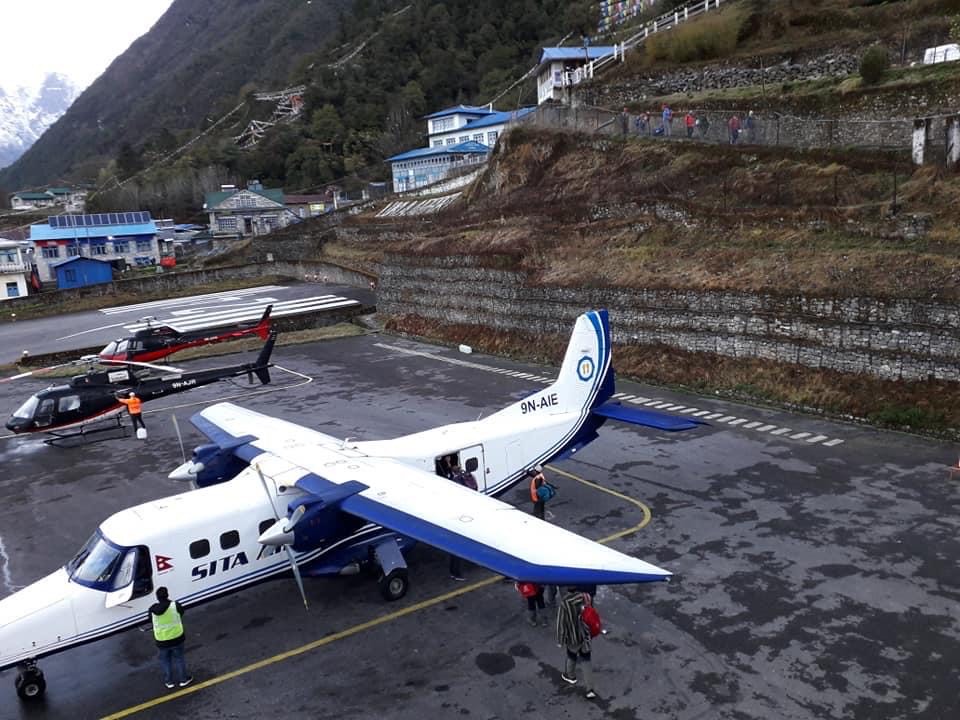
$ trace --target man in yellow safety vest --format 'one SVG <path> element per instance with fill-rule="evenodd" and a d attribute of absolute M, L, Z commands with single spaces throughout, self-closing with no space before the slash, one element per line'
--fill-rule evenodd
<path fill-rule="evenodd" d="M 150 612 L 155 640 L 159 650 L 160 659 L 164 672 L 164 681 L 167 688 L 174 688 L 178 683 L 180 687 L 189 685 L 193 678 L 187 672 L 184 657 L 185 634 L 182 620 L 183 610 L 179 602 L 171 601 L 166 587 L 158 587 L 156 591 L 157 602 L 151 606 Z"/>

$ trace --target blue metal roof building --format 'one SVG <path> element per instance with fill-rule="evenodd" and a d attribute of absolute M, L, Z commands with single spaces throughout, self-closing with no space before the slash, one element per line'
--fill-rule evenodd
<path fill-rule="evenodd" d="M 113 268 L 110 262 L 87 257 L 75 257 L 49 266 L 55 274 L 58 289 L 67 289 L 99 284 L 108 283 L 113 280 Z"/>
<path fill-rule="evenodd" d="M 159 251 L 156 225 L 148 212 L 129 212 L 85 215 L 61 215 L 48 217 L 48 223 L 38 223 L 30 226 L 30 240 L 35 248 L 34 256 L 41 280 L 48 282 L 57 278 L 53 267 L 65 259 L 84 257 L 115 263 L 119 268 L 127 265 L 140 266 L 156 265 L 159 261 Z"/>
<path fill-rule="evenodd" d="M 500 111 L 459 105 L 424 116 L 428 121 L 429 147 L 415 149 L 386 158 L 391 165 L 394 192 L 404 192 L 435 183 L 447 177 L 452 170 L 458 167 L 484 163 L 506 125 L 523 117 L 536 109 L 531 107 L 510 111 Z"/>
<path fill-rule="evenodd" d="M 584 80 L 593 77 L 594 64 L 597 60 L 618 54 L 618 46 L 567 46 L 563 47 L 542 47 L 536 71 L 538 92 L 538 105 L 545 102 L 568 101 L 572 88 Z"/>

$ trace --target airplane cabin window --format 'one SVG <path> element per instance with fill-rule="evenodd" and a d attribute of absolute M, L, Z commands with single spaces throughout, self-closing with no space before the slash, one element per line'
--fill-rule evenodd
<path fill-rule="evenodd" d="M 224 550 L 230 549 L 239 545 L 240 541 L 238 531 L 233 530 L 223 533 L 220 537 L 220 547 Z"/>
<path fill-rule="evenodd" d="M 189 547 L 189 554 L 192 559 L 198 559 L 204 557 L 210 553 L 210 544 L 208 540 L 203 539 L 201 540 L 197 540 L 191 543 Z"/>

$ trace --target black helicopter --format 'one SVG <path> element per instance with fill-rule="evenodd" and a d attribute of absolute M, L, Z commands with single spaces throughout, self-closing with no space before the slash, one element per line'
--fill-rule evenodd
<path fill-rule="evenodd" d="M 14 412 L 6 424 L 6 428 L 16 434 L 33 433 L 45 433 L 64 438 L 60 431 L 73 429 L 82 434 L 86 427 L 112 420 L 118 425 L 125 406 L 118 401 L 117 394 L 127 395 L 131 390 L 144 402 L 237 376 L 248 375 L 252 384 L 254 374 L 263 385 L 270 382 L 269 367 L 277 333 L 273 330 L 255 362 L 227 367 L 187 372 L 176 368 L 128 362 L 113 369 L 93 371 L 72 378 L 68 384 L 52 386 L 35 394 Z M 139 368 L 148 368 L 159 373 L 144 372 Z"/>

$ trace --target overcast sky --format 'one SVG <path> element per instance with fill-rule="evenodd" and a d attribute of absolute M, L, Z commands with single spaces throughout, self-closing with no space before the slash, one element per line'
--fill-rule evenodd
<path fill-rule="evenodd" d="M 134 40 L 149 30 L 174 0 L 45 0 L 35 3 L 10 0 L 0 0 L 0 87 L 33 86 L 49 72 L 58 72 L 70 77 L 80 89 L 85 88 L 103 72 L 114 58 L 126 50 Z"/>

